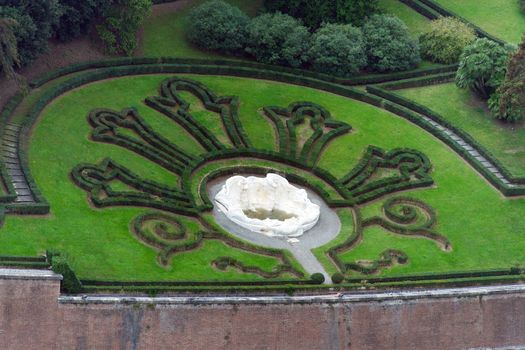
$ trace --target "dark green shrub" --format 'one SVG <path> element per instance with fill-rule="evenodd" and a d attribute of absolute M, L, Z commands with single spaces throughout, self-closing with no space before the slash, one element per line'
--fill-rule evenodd
<path fill-rule="evenodd" d="M 53 255 L 51 265 L 54 272 L 62 275 L 63 277 L 61 288 L 61 290 L 67 293 L 79 293 L 82 289 L 81 283 L 74 272 L 71 268 L 65 257 L 60 255 Z"/>
<path fill-rule="evenodd" d="M 313 273 L 310 277 L 312 283 L 316 284 L 320 284 L 324 283 L 325 279 L 324 275 L 321 273 Z"/>
<path fill-rule="evenodd" d="M 337 272 L 332 275 L 332 282 L 335 284 L 339 284 L 343 282 L 344 278 L 344 277 L 341 273 Z"/>
<path fill-rule="evenodd" d="M 337 23 L 361 25 L 365 19 L 375 13 L 379 12 L 378 0 L 265 0 L 264 4 L 267 11 L 274 12 L 279 11 L 301 20 L 307 26 L 314 29 L 319 27 L 324 23 Z"/>
<path fill-rule="evenodd" d="M 502 46 L 495 42 L 485 38 L 481 38 L 466 46 L 460 58 L 460 63 L 455 80 L 457 87 L 471 89 L 480 97 L 486 100 L 501 84 L 505 76 L 506 64 L 509 54 L 509 49 Z"/>
<path fill-rule="evenodd" d="M 388 15 L 373 15 L 365 24 L 362 29 L 365 41 L 369 67 L 373 70 L 381 72 L 392 71 L 401 71 L 413 68 L 419 64 L 420 60 L 420 53 L 418 39 L 411 37 L 407 27 L 401 20 L 394 16 Z"/>
<path fill-rule="evenodd" d="M 152 4 L 151 0 L 114 0 L 111 5 L 102 13 L 103 19 L 102 23 L 96 26 L 99 37 L 104 43 L 107 50 L 111 53 L 122 53 L 131 56 L 137 45 L 137 41 L 136 34 L 141 25 L 144 20 L 150 13 Z"/>
<path fill-rule="evenodd" d="M 296 67 L 307 61 L 310 38 L 308 30 L 297 20 L 290 16 L 279 13 L 273 14 L 264 14 L 253 19 L 248 26 L 248 32 L 246 52 L 252 56 L 258 61 L 263 63 L 272 64 L 290 65 Z"/>
<path fill-rule="evenodd" d="M 519 0 L 519 4 L 522 11 L 525 12 L 525 0 Z"/>
<path fill-rule="evenodd" d="M 215 50 L 228 53 L 238 53 L 242 51 L 244 47 L 247 33 L 247 26 L 249 22 L 249 17 L 238 8 L 220 0 L 213 0 L 204 3 L 191 11 L 188 18 L 187 36 L 190 42 L 201 48 L 208 50 Z"/>
<path fill-rule="evenodd" d="M 0 11 L 0 17 L 5 17 L 13 19 L 17 22 L 13 30 L 17 40 L 18 52 L 21 64 L 26 65 L 36 58 L 40 54 L 46 51 L 48 46 L 48 39 L 53 35 L 52 28 L 58 23 L 58 19 L 60 15 L 60 7 L 57 0 L 37 0 L 31 1 L 5 0 L 1 2 Z"/>
<path fill-rule="evenodd" d="M 55 30 L 55 36 L 62 41 L 66 41 L 87 33 L 91 27 L 91 23 L 101 15 L 108 7 L 112 2 L 109 0 L 85 0 L 81 1 L 75 0 L 59 0 L 62 14 L 61 14 L 57 28 Z"/>
<path fill-rule="evenodd" d="M 334 75 L 342 76 L 346 76 L 358 73 L 363 68 L 366 66 L 366 61 L 365 46 L 361 30 L 350 25 L 327 24 L 319 29 L 313 36 L 310 51 L 310 56 L 313 68 L 317 71 Z"/>
<path fill-rule="evenodd" d="M 507 72 L 504 80 L 489 100 L 489 106 L 494 116 L 498 119 L 510 122 L 515 122 L 523 119 L 525 112 L 525 36 L 517 52 L 512 55 L 506 69 Z"/>
<path fill-rule="evenodd" d="M 434 62 L 448 64 L 458 62 L 462 52 L 465 47 L 476 39 L 475 31 L 472 27 L 456 18 L 452 17 L 442 17 L 431 22 L 431 30 L 420 37 L 421 51 L 423 56 Z"/>

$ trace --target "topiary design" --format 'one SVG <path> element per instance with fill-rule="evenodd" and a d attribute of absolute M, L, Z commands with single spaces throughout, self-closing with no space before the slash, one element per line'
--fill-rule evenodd
<path fill-rule="evenodd" d="M 395 234 L 426 237 L 435 241 L 446 250 L 450 242 L 433 230 L 436 215 L 429 206 L 417 200 L 404 197 L 388 199 L 384 205 L 385 218 L 375 217 L 361 221 L 358 206 L 399 191 L 432 185 L 430 160 L 422 153 L 411 149 L 395 149 L 388 152 L 373 146 L 369 147 L 359 163 L 344 176 L 337 178 L 317 165 L 324 150 L 331 141 L 351 131 L 351 126 L 331 118 L 330 112 L 318 105 L 308 102 L 295 102 L 286 107 L 268 106 L 263 108 L 263 114 L 275 129 L 276 144 L 273 150 L 254 148 L 238 117 L 239 98 L 231 96 L 217 96 L 203 84 L 186 78 L 172 77 L 161 83 L 159 96 L 150 97 L 145 100 L 146 105 L 160 112 L 185 130 L 205 151 L 199 155 L 191 154 L 158 133 L 133 108 L 118 112 L 104 109 L 93 110 L 87 117 L 92 129 L 91 139 L 125 148 L 140 155 L 177 175 L 179 179 L 175 184 L 166 185 L 145 179 L 108 157 L 97 164 L 80 164 L 71 171 L 72 180 L 87 192 L 91 203 L 96 207 L 119 206 L 134 206 L 161 210 L 140 215 L 131 222 L 131 232 L 143 243 L 157 250 L 159 264 L 166 266 L 175 253 L 198 248 L 205 239 L 221 240 L 229 246 L 277 258 L 281 263 L 272 272 L 245 265 L 234 257 L 221 257 L 210 263 L 221 271 L 232 267 L 242 272 L 253 273 L 269 278 L 277 278 L 285 274 L 304 278 L 304 273 L 296 269 L 283 251 L 257 247 L 234 238 L 217 228 L 216 224 L 208 219 L 207 213 L 213 206 L 206 193 L 206 183 L 214 177 L 243 172 L 262 174 L 274 171 L 284 174 L 293 182 L 312 188 L 321 195 L 330 206 L 350 209 L 357 221 L 355 232 L 342 244 L 326 251 L 341 272 L 357 269 L 341 260 L 340 254 L 354 247 L 362 237 L 362 229 L 376 224 Z M 184 96 L 188 93 L 198 99 L 210 118 L 218 118 L 226 136 L 220 140 L 205 123 L 197 121 L 193 106 Z M 374 268 L 359 268 L 362 273 L 372 273 L 389 266 L 391 261 L 406 262 L 407 258 L 402 252 L 388 250 L 373 264 Z M 225 166 L 217 170 L 203 172 L 207 163 L 226 162 L 240 158 L 256 161 L 254 166 Z M 300 126 L 304 132 L 297 132 Z M 305 137 L 304 130 L 310 130 Z"/>

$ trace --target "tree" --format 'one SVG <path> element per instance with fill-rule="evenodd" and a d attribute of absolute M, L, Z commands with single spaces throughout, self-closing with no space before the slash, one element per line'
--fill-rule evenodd
<path fill-rule="evenodd" d="M 17 81 L 17 74 L 15 70 L 15 66 L 20 66 L 20 61 L 18 56 L 17 41 L 15 36 L 13 30 L 17 23 L 13 19 L 9 18 L 0 18 L 0 66 L 2 71 L 8 79 Z"/>
<path fill-rule="evenodd" d="M 465 47 L 476 39 L 475 31 L 472 27 L 458 19 L 453 17 L 443 17 L 431 22 L 431 29 L 420 37 L 421 51 L 423 56 L 433 62 L 448 64 L 458 62 L 462 52 Z"/>
<path fill-rule="evenodd" d="M 187 36 L 190 42 L 201 48 L 208 50 L 215 50 L 227 53 L 239 53 L 244 49 L 249 19 L 247 15 L 238 8 L 220 0 L 213 0 L 205 3 L 192 10 L 188 17 L 188 21 Z"/>
<path fill-rule="evenodd" d="M 62 10 L 62 14 L 59 19 L 59 22 L 55 30 L 55 34 L 56 38 L 62 41 L 67 41 L 87 33 L 92 23 L 100 17 L 108 8 L 112 2 L 111 0 L 85 0 L 81 1 L 75 0 L 59 0 Z"/>
<path fill-rule="evenodd" d="M 274 12 L 278 11 L 289 15 L 297 19 L 301 19 L 306 26 L 315 29 L 319 28 L 324 23 L 336 23 L 362 25 L 365 20 L 372 15 L 379 12 L 378 0 L 264 0 L 265 8 L 270 12 Z"/>
<path fill-rule="evenodd" d="M 0 9 L 0 17 L 5 17 L 10 18 L 16 21 L 16 26 L 13 30 L 16 35 L 18 52 L 21 65 L 26 65 L 36 58 L 40 54 L 46 51 L 48 46 L 48 41 L 51 36 L 61 14 L 61 9 L 57 0 L 3 0 Z"/>
<path fill-rule="evenodd" d="M 133 53 L 137 45 L 136 33 L 140 26 L 151 11 L 152 0 L 113 0 L 112 5 L 107 8 L 102 15 L 104 22 L 96 27 L 101 40 L 105 43 L 107 50 L 111 53 L 123 53 L 129 56 Z"/>
<path fill-rule="evenodd" d="M 269 64 L 273 64 L 290 65 L 294 67 L 298 67 L 302 64 L 307 61 L 310 38 L 310 33 L 299 21 L 287 15 L 279 13 L 271 14 L 267 13 L 253 19 L 248 26 L 248 31 L 246 52 L 255 58 L 257 61 Z"/>
<path fill-rule="evenodd" d="M 511 122 L 519 121 L 523 119 L 525 112 L 525 35 L 518 49 L 511 57 L 508 63 L 505 78 L 500 86 L 489 100 L 489 106 L 495 117 L 499 119 Z"/>
<path fill-rule="evenodd" d="M 407 27 L 399 18 L 389 15 L 374 15 L 363 26 L 363 33 L 365 41 L 369 67 L 373 70 L 381 72 L 406 70 L 414 67 L 418 65 L 420 61 L 420 53 L 419 44 L 417 38 L 411 37 Z"/>
<path fill-rule="evenodd" d="M 380 12 L 379 5 L 379 0 L 336 0 L 336 22 L 341 23 L 350 23 L 357 26 L 362 26 L 367 19 L 373 15 Z"/>
<path fill-rule="evenodd" d="M 350 25 L 332 24 L 327 24 L 322 27 L 313 35 L 310 56 L 313 68 L 317 71 L 340 76 L 346 76 L 354 74 L 366 66 L 366 59 L 365 46 L 362 33 L 360 29 Z"/>
<path fill-rule="evenodd" d="M 506 63 L 510 52 L 509 48 L 504 47 L 495 42 L 485 38 L 481 38 L 466 46 L 460 58 L 460 63 L 455 80 L 457 87 L 470 89 L 474 92 L 481 98 L 487 100 L 501 84 L 505 76 L 506 67 Z"/>

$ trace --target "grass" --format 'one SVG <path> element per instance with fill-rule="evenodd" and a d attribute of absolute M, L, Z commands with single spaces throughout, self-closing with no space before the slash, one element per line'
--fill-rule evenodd
<path fill-rule="evenodd" d="M 90 84 L 61 96 L 46 108 L 34 130 L 29 147 L 30 166 L 38 186 L 51 205 L 51 214 L 47 217 L 8 216 L 0 233 L 0 255 L 37 255 L 49 247 L 67 251 L 80 278 L 135 280 L 169 280 L 258 279 L 255 275 L 241 274 L 231 269 L 223 273 L 211 267 L 210 262 L 220 255 L 234 255 L 246 265 L 258 266 L 269 271 L 277 264 L 276 259 L 230 248 L 220 242 L 210 241 L 197 250 L 176 255 L 168 268 L 161 268 L 156 262 L 156 252 L 136 240 L 129 232 L 129 222 L 147 209 L 123 207 L 100 209 L 90 207 L 85 192 L 70 182 L 69 173 L 78 163 L 95 163 L 108 156 L 144 177 L 168 184 L 177 181 L 175 176 L 154 164 L 119 147 L 93 142 L 88 139 L 90 128 L 85 117 L 92 108 L 120 109 L 134 105 L 154 129 L 190 150 L 193 142 L 186 134 L 164 117 L 142 104 L 144 97 L 154 95 L 160 83 L 168 75 L 148 75 L 114 79 Z M 275 144 L 270 132 L 262 139 L 258 135 L 264 122 L 258 111 L 266 105 L 286 106 L 295 101 L 311 101 L 326 107 L 336 119 L 344 121 L 354 126 L 352 132 L 333 141 L 323 154 L 319 166 L 330 171 L 334 176 L 341 176 L 353 168 L 369 144 L 384 148 L 408 147 L 423 151 L 432 161 L 436 187 L 405 193 L 425 201 L 438 212 L 437 230 L 451 241 L 453 252 L 441 251 L 434 242 L 395 235 L 376 228 L 367 229 L 362 243 L 343 256 L 345 260 L 377 259 L 380 252 L 388 248 L 402 249 L 409 255 L 409 263 L 383 271 L 384 275 L 394 274 L 486 269 L 525 265 L 525 258 L 522 253 L 525 248 L 523 212 L 525 208 L 525 199 L 520 198 L 511 200 L 504 198 L 450 149 L 427 133 L 403 119 L 369 105 L 312 89 L 273 82 L 229 77 L 191 76 L 221 95 L 235 95 L 241 97 L 240 116 L 249 135 L 261 149 Z M 364 218 L 380 214 L 382 199 L 360 209 Z M 351 232 L 351 219 L 343 217 L 343 232 L 336 240 L 344 240 L 346 232 Z M 328 259 L 320 259 L 329 272 L 335 270 Z"/>
<path fill-rule="evenodd" d="M 193 58 L 215 58 L 219 57 L 232 59 L 230 56 L 223 56 L 216 53 L 203 51 L 193 46 L 186 40 L 185 35 L 186 17 L 191 9 L 205 0 L 190 0 L 179 10 L 149 18 L 145 21 L 144 26 L 143 55 L 149 57 L 156 57 L 169 56 Z M 244 1 L 246 0 L 229 0 L 228 2 L 240 8 L 251 16 L 255 15 L 262 4 L 262 0 Z"/>
<path fill-rule="evenodd" d="M 400 18 L 407 25 L 409 29 L 412 34 L 418 36 L 424 33 L 429 30 L 430 26 L 430 20 L 408 6 L 398 0 L 379 0 L 379 6 L 382 11 L 389 14 L 392 14 Z"/>
<path fill-rule="evenodd" d="M 520 10 L 518 0 L 512 0 L 435 0 L 441 5 L 470 21 L 483 29 L 499 38 L 514 44 L 519 43 L 525 30 L 525 14 Z"/>
<path fill-rule="evenodd" d="M 474 94 L 467 90 L 457 88 L 454 83 L 415 88 L 395 91 L 400 95 L 409 98 L 434 110 L 439 113 L 446 119 L 467 132 L 491 152 L 514 174 L 518 176 L 525 176 L 525 127 L 523 123 L 515 125 L 499 122 L 492 117 L 486 107 L 484 102 L 479 100 Z"/>

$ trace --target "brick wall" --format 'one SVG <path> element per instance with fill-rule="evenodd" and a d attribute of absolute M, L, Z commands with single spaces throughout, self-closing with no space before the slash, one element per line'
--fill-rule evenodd
<path fill-rule="evenodd" d="M 382 301 L 332 303 L 246 304 L 157 304 L 146 302 L 135 304 L 127 302 L 105 303 L 88 302 L 78 303 L 59 300 L 59 279 L 14 279 L 0 279 L 0 349 L 243 349 L 349 349 L 353 350 L 380 349 L 465 349 L 479 347 L 499 347 L 525 344 L 525 293 L 500 293 L 491 295 Z"/>

